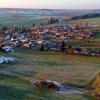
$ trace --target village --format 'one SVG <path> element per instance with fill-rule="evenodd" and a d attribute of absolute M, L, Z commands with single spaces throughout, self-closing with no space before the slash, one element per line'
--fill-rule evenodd
<path fill-rule="evenodd" d="M 99 56 L 100 52 L 100 51 L 95 51 L 93 50 L 89 51 L 85 49 L 82 49 L 79 45 L 71 44 L 67 43 L 70 41 L 71 42 L 80 42 L 85 41 L 89 42 L 93 41 L 93 39 L 94 33 L 89 29 L 88 28 L 84 29 L 80 28 L 81 26 L 77 24 L 73 24 L 59 25 L 54 24 L 51 26 L 42 26 L 34 24 L 33 24 L 31 28 L 15 26 L 15 25 L 8 27 L 3 27 L 0 31 L 0 46 L 1 50 L 3 50 L 7 52 L 10 52 L 15 50 L 15 48 L 20 47 L 25 47 L 33 49 L 39 47 L 40 47 L 40 50 L 47 51 L 54 51 L 65 52 L 69 54 L 76 54 L 85 55 L 90 56 L 88 55 L 95 56 Z M 94 43 L 95 45 L 95 40 Z"/>

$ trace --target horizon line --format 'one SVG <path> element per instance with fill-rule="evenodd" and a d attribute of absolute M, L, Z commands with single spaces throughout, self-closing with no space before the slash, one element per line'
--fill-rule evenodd
<path fill-rule="evenodd" d="M 39 10 L 43 9 L 50 10 L 56 9 L 54 10 L 100 10 L 100 8 L 25 8 L 21 7 L 23 8 L 17 7 L 19 8 L 15 7 L 17 8 L 11 7 L 0 7 L 0 9 L 41 9 Z"/>

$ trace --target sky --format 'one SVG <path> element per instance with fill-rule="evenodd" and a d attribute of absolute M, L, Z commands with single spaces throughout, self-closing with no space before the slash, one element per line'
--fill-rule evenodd
<path fill-rule="evenodd" d="M 100 0 L 0 0 L 0 8 L 32 8 L 47 9 L 100 9 Z"/>

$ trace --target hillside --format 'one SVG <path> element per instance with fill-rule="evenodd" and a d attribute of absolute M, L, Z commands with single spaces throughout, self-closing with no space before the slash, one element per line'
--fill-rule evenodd
<path fill-rule="evenodd" d="M 100 13 L 91 13 L 93 14 L 88 14 L 77 16 L 72 17 L 71 20 L 81 19 L 85 19 L 90 18 L 100 17 Z"/>

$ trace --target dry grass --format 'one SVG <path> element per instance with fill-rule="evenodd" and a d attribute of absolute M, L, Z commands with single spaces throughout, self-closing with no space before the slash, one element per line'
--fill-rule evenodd
<path fill-rule="evenodd" d="M 7 74 L 19 76 L 24 78 L 33 79 L 41 79 L 54 80 L 65 84 L 69 83 L 70 84 L 84 85 L 88 83 L 100 70 L 100 58 L 94 57 L 79 56 L 63 54 L 61 53 L 47 52 L 43 52 L 26 49 L 19 49 L 14 53 L 9 54 L 9 55 L 14 57 L 18 59 L 17 60 L 15 64 L 5 65 L 2 66 L 0 70 L 0 73 L 5 74 Z"/>
<path fill-rule="evenodd" d="M 40 89 L 33 88 L 29 81 L 24 80 L 22 79 L 34 80 L 32 79 L 37 79 L 41 80 L 44 79 L 57 81 L 61 83 L 68 84 L 66 83 L 72 84 L 83 85 L 88 83 L 100 70 L 100 59 L 95 57 L 77 56 L 69 55 L 60 53 L 48 52 L 43 52 L 27 49 L 19 48 L 13 53 L 6 53 L 0 52 L 0 55 L 5 55 L 12 56 L 16 58 L 16 62 L 12 64 L 6 65 L 0 65 L 0 91 L 1 89 L 0 96 L 0 100 L 52 100 L 50 99 L 55 100 L 95 100 L 95 98 L 87 95 L 81 94 L 62 95 L 56 94 L 58 93 L 53 93 L 43 89 L 42 90 Z M 19 76 L 19 78 L 17 77 L 15 76 Z"/>

